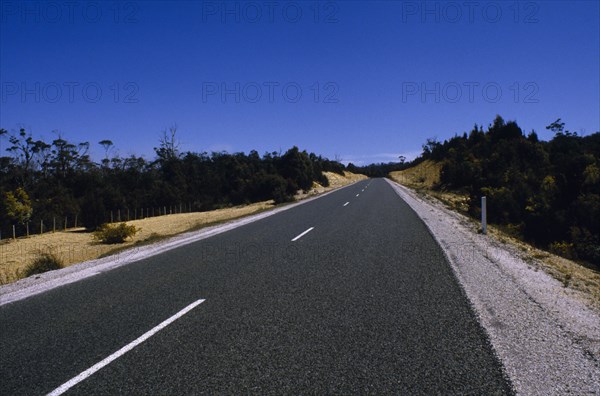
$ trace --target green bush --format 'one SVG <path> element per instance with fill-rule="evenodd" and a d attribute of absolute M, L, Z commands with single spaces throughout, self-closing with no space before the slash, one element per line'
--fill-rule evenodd
<path fill-rule="evenodd" d="M 37 258 L 34 262 L 28 265 L 23 272 L 23 277 L 29 277 L 29 276 L 63 268 L 63 262 L 51 253 L 44 253 L 41 257 Z"/>
<path fill-rule="evenodd" d="M 95 239 L 105 244 L 116 244 L 125 242 L 126 238 L 133 237 L 139 231 L 141 231 L 134 226 L 125 223 L 121 223 L 117 225 L 102 224 L 93 234 Z"/>

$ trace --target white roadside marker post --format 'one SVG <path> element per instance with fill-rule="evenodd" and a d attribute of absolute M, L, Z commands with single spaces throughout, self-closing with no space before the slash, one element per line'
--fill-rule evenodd
<path fill-rule="evenodd" d="M 487 215 L 486 210 L 487 212 L 486 203 L 486 196 L 482 196 L 481 199 L 481 215 L 482 233 L 485 235 L 487 232 Z"/>

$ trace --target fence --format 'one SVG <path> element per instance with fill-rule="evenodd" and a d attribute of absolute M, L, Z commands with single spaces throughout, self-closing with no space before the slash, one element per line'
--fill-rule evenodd
<path fill-rule="evenodd" d="M 35 235 L 39 235 L 50 232 L 55 232 L 78 228 L 83 226 L 80 214 L 73 214 L 64 216 L 55 216 L 35 219 L 24 224 L 0 225 L 0 240 L 13 239 Z M 187 204 L 181 204 L 157 207 L 125 208 L 104 212 L 104 223 L 111 223 L 136 220 L 173 214 L 189 213 L 193 212 L 193 207 L 191 203 Z"/>

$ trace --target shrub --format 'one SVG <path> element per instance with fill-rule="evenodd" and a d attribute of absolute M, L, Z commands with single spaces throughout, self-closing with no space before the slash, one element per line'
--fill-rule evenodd
<path fill-rule="evenodd" d="M 573 243 L 568 243 L 563 241 L 561 242 L 555 242 L 550 244 L 549 248 L 551 252 L 558 255 L 568 259 L 573 259 L 575 258 L 573 248 L 574 247 Z"/>
<path fill-rule="evenodd" d="M 275 186 L 272 192 L 272 196 L 275 204 L 279 204 L 287 202 L 290 202 L 294 200 L 294 195 L 289 193 L 289 185 L 283 179 L 283 183 Z"/>
<path fill-rule="evenodd" d="M 123 243 L 127 238 L 132 237 L 139 231 L 141 231 L 134 226 L 125 223 L 121 223 L 117 225 L 102 224 L 93 234 L 94 238 L 105 244 L 114 244 Z"/>
<path fill-rule="evenodd" d="M 41 257 L 37 258 L 34 262 L 28 265 L 23 272 L 23 277 L 28 277 L 32 275 L 44 273 L 45 272 L 63 268 L 63 262 L 51 253 L 44 253 Z"/>

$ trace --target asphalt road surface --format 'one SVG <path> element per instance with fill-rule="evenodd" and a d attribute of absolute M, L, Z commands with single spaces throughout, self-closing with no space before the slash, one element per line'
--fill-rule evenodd
<path fill-rule="evenodd" d="M 383 179 L 366 180 L 278 214 L 198 242 L 0 307 L 0 395 L 60 394 L 191 394 L 208 393 L 241 394 L 343 394 L 384 393 L 407 394 L 512 394 L 510 387 L 483 331 L 441 251 L 423 223 Z"/>

